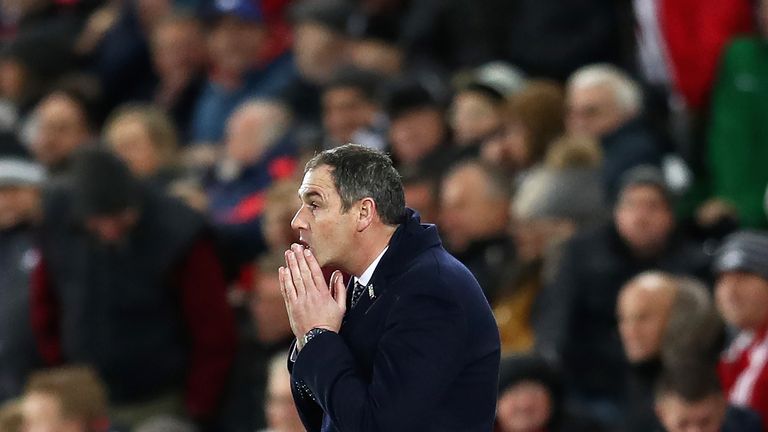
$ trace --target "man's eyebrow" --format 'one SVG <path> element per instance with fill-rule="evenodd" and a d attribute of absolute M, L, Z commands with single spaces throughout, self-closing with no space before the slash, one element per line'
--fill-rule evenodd
<path fill-rule="evenodd" d="M 309 199 L 315 197 L 321 198 L 322 200 L 322 196 L 319 192 L 309 190 L 311 191 L 300 191 L 299 194 L 300 198 L 305 199 Z"/>

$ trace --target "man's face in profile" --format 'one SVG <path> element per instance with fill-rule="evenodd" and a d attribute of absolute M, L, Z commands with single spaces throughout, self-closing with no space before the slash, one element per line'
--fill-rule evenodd
<path fill-rule="evenodd" d="M 349 257 L 355 253 L 354 239 L 357 226 L 353 212 L 343 210 L 341 198 L 336 188 L 332 173 L 332 168 L 326 165 L 322 165 L 306 172 L 299 193 L 302 203 L 291 223 L 292 228 L 299 233 L 300 243 L 311 249 L 320 266 L 332 265 L 344 269 Z"/>

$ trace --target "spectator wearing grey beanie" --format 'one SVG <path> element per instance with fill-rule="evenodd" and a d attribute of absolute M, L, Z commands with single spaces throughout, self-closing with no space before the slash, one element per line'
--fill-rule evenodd
<path fill-rule="evenodd" d="M 715 294 L 718 310 L 726 322 L 739 331 L 721 358 L 719 368 L 720 376 L 725 392 L 732 404 L 749 407 L 758 412 L 763 418 L 764 428 L 768 428 L 768 364 L 765 353 L 768 348 L 768 234 L 760 231 L 739 231 L 727 237 L 716 258 L 714 268 L 718 276 Z"/>

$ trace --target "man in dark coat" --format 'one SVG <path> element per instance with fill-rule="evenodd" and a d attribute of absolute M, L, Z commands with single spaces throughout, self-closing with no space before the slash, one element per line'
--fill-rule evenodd
<path fill-rule="evenodd" d="M 131 424 L 153 414 L 176 414 L 180 411 L 201 422 L 209 420 L 215 409 L 233 357 L 236 344 L 233 314 L 226 301 L 223 272 L 203 217 L 181 203 L 138 183 L 115 156 L 96 148 L 86 148 L 73 161 L 71 181 L 48 193 L 45 198 L 41 243 L 42 257 L 32 279 L 32 319 L 41 353 L 50 365 L 63 362 L 89 364 L 95 368 L 108 387 L 116 419 L 122 423 Z"/>
<path fill-rule="evenodd" d="M 675 274 L 689 275 L 710 281 L 709 259 L 700 246 L 677 233 L 669 194 L 660 171 L 652 167 L 642 166 L 628 172 L 624 178 L 612 222 L 596 229 L 578 234 L 565 245 L 558 271 L 553 282 L 545 287 L 538 301 L 535 323 L 537 348 L 546 356 L 559 360 L 564 376 L 568 402 L 582 412 L 603 420 L 609 424 L 619 423 L 624 416 L 623 408 L 626 362 L 620 341 L 616 316 L 617 297 L 622 286 L 633 277 L 644 271 L 656 269 Z"/>
<path fill-rule="evenodd" d="M 483 292 L 469 271 L 443 249 L 435 225 L 422 225 L 417 214 L 405 208 L 401 182 L 388 157 L 379 152 L 356 145 L 346 145 L 319 154 L 308 163 L 300 193 L 303 202 L 291 225 L 299 232 L 302 245 L 295 244 L 286 254 L 286 266 L 279 269 L 283 294 L 297 341 L 289 359 L 294 397 L 303 422 L 309 431 L 492 431 L 496 402 L 500 347 L 497 329 Z M 335 272 L 326 286 L 320 266 L 336 267 L 352 275 L 349 292 L 344 288 L 340 271 Z"/>
<path fill-rule="evenodd" d="M 29 278 L 38 258 L 34 240 L 34 226 L 39 203 L 40 188 L 44 178 L 44 171 L 41 165 L 35 163 L 17 140 L 13 134 L 3 132 L 0 136 L 0 403 L 21 393 L 28 373 L 39 365 L 30 323 L 29 298 Z"/>

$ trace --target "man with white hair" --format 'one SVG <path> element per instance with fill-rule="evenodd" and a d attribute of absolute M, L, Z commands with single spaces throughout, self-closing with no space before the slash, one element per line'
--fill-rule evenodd
<path fill-rule="evenodd" d="M 227 121 L 223 151 L 223 157 L 213 171 L 206 188 L 209 203 L 208 210 L 223 239 L 236 254 L 235 259 L 246 261 L 252 259 L 262 250 L 264 242 L 261 236 L 261 219 L 266 191 L 272 182 L 292 175 L 296 162 L 296 148 L 290 134 L 291 114 L 288 108 L 280 102 L 264 99 L 257 99 L 246 102 L 236 109 Z"/>
<path fill-rule="evenodd" d="M 639 85 L 624 72 L 616 67 L 608 64 L 596 64 L 583 67 L 572 74 L 568 81 L 566 92 L 567 113 L 566 118 L 566 128 L 569 133 L 588 136 L 600 140 L 604 155 L 604 163 L 602 169 L 602 177 L 605 190 L 610 200 L 615 199 L 620 178 L 624 172 L 635 166 L 646 164 L 660 165 L 661 154 L 657 140 L 641 120 L 643 97 Z"/>

